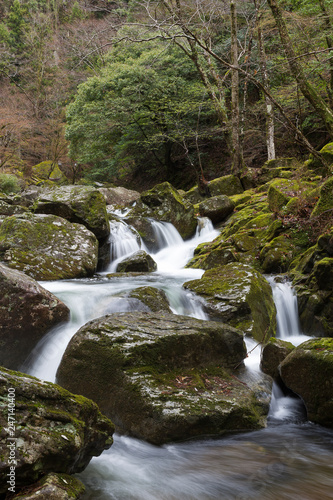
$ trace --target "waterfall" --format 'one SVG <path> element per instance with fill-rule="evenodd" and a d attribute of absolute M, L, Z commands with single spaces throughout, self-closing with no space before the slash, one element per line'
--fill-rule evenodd
<path fill-rule="evenodd" d="M 268 278 L 272 288 L 273 297 L 277 312 L 276 316 L 277 322 L 277 338 L 290 342 L 296 346 L 310 338 L 302 333 L 300 326 L 298 313 L 297 296 L 290 282 L 276 282 L 274 278 Z M 274 421 L 294 421 L 304 418 L 304 406 L 300 399 L 288 393 L 274 381 L 271 403 L 268 418 Z"/>

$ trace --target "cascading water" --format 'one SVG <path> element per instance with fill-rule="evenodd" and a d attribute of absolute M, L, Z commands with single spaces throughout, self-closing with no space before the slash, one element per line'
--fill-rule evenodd
<path fill-rule="evenodd" d="M 277 320 L 277 338 L 288 341 L 296 346 L 310 338 L 302 333 L 300 328 L 298 312 L 297 297 L 293 288 L 289 282 L 276 282 L 274 278 L 268 278 L 272 288 L 273 296 L 277 312 L 276 318 Z M 268 417 L 275 421 L 298 420 L 304 417 L 304 408 L 302 402 L 297 398 L 284 393 L 281 387 L 275 381 L 273 387 L 272 400 Z"/>
<path fill-rule="evenodd" d="M 282 420 L 279 426 L 271 425 L 261 431 L 231 436 L 216 440 L 204 440 L 156 447 L 129 437 L 114 435 L 114 445 L 99 457 L 93 459 L 85 471 L 77 476 L 86 484 L 86 492 L 82 500 L 219 500 L 223 499 L 230 500 L 315 500 L 332 498 L 333 476 L 333 431 L 307 423 L 300 425 Z M 158 264 L 158 272 L 128 278 L 114 275 L 109 279 L 104 272 L 91 279 L 41 283 L 71 308 L 71 321 L 49 334 L 37 348 L 26 364 L 26 371 L 46 380 L 54 381 L 56 369 L 69 340 L 79 327 L 91 319 L 108 313 L 128 310 L 131 306 L 125 294 L 135 288 L 148 285 L 163 289 L 168 295 L 171 307 L 175 313 L 191 315 L 205 319 L 201 303 L 192 294 L 188 294 L 180 287 L 185 280 L 199 278 L 203 271 L 183 268 L 198 244 L 215 238 L 218 233 L 207 220 L 202 220 L 194 238 L 185 242 L 178 235 L 175 240 L 162 239 L 164 247 L 155 249 L 151 254 Z M 163 223 L 158 227 L 160 231 L 169 232 L 170 226 Z M 119 250 L 118 258 L 123 258 L 128 249 Z M 250 342 L 248 349 L 253 348 Z"/>

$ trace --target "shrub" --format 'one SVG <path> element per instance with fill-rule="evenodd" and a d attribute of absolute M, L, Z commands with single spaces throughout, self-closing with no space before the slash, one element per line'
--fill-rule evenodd
<path fill-rule="evenodd" d="M 6 194 L 16 193 L 20 190 L 19 181 L 16 176 L 10 174 L 6 174 L 2 173 L 1 175 L 0 173 L 0 191 Z"/>

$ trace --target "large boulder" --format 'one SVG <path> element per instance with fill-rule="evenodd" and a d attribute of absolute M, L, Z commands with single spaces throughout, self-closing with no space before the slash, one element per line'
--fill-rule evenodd
<path fill-rule="evenodd" d="M 212 180 L 208 183 L 209 189 L 211 196 L 215 196 L 222 195 L 230 196 L 238 194 L 243 192 L 243 188 L 241 183 L 238 177 L 233 175 L 226 175 Z M 185 193 L 184 197 L 188 200 L 193 204 L 201 202 L 205 197 L 201 194 L 198 186 L 195 186 Z"/>
<path fill-rule="evenodd" d="M 333 218 L 333 175 L 320 187 L 320 195 L 318 200 L 311 214 L 311 219 L 315 218 L 321 215 L 327 215 L 331 221 Z"/>
<path fill-rule="evenodd" d="M 215 196 L 204 201 L 199 204 L 199 212 L 202 217 L 207 217 L 215 224 L 224 221 L 233 211 L 235 206 L 231 199 L 224 195 L 218 195 L 220 196 Z"/>
<path fill-rule="evenodd" d="M 211 322 L 165 313 L 138 313 L 113 314 L 92 321 L 83 326 L 71 340 L 63 357 L 57 373 L 57 380 L 63 386 L 76 393 L 90 396 L 97 403 L 104 414 L 110 417 L 115 424 L 117 431 L 157 444 L 180 440 L 202 435 L 220 435 L 228 431 L 261 428 L 264 424 L 264 418 L 268 406 L 258 401 L 248 385 L 237 378 L 234 368 L 240 365 L 247 354 L 242 334 L 233 328 L 218 322 Z"/>
<path fill-rule="evenodd" d="M 0 494 L 5 494 L 9 486 L 7 482 L 8 478 L 13 477 L 14 486 L 18 488 L 34 483 L 41 477 L 50 472 L 71 474 L 82 471 L 88 464 L 93 456 L 97 456 L 111 446 L 114 427 L 111 421 L 101 414 L 96 404 L 84 397 L 75 395 L 56 385 L 18 372 L 13 372 L 0 368 L 0 391 L 2 410 L 0 414 L 0 452 L 1 456 L 0 469 Z"/>
<path fill-rule="evenodd" d="M 289 342 L 285 341 L 281 339 L 271 338 L 267 343 L 262 346 L 260 363 L 260 367 L 263 372 L 269 375 L 274 379 L 279 380 L 279 365 L 286 357 L 295 347 L 294 345 Z"/>
<path fill-rule="evenodd" d="M 262 275 L 249 265 L 234 262 L 208 270 L 203 274 L 202 278 L 184 283 L 184 287 L 194 292 L 204 298 L 207 311 L 214 317 L 219 318 L 233 326 L 242 330 L 261 342 L 275 335 L 276 329 L 276 311 L 270 286 L 268 282 Z"/>
<path fill-rule="evenodd" d="M 153 258 L 143 250 L 138 250 L 131 255 L 121 261 L 117 266 L 117 272 L 152 272 L 157 270 L 157 265 Z"/>
<path fill-rule="evenodd" d="M 30 277 L 19 271 L 11 269 L 0 263 L 0 365 L 15 369 L 19 368 L 40 339 L 54 326 L 69 319 L 70 312 L 65 304 Z"/>
<path fill-rule="evenodd" d="M 97 239 L 102 239 L 107 237 L 109 233 L 109 223 L 106 208 L 106 204 L 104 196 L 96 189 L 90 186 L 74 185 L 69 185 L 56 188 L 51 188 L 43 190 L 34 204 L 35 213 L 52 214 L 65 219 L 71 222 L 82 224 L 90 231 L 94 233 Z"/>
<path fill-rule="evenodd" d="M 152 217 L 157 220 L 169 222 L 173 224 L 184 239 L 188 238 L 194 235 L 197 224 L 193 206 L 179 194 L 177 190 L 172 187 L 170 183 L 165 182 L 156 186 L 152 189 L 141 194 L 140 198 L 128 216 Z"/>
<path fill-rule="evenodd" d="M 24 214 L 6 218 L 0 227 L 0 257 L 8 266 L 22 271 L 37 280 L 49 280 L 75 278 L 90 276 L 96 271 L 98 257 L 98 242 L 93 233 L 86 229 L 83 225 L 71 223 L 64 219 L 53 215 L 42 215 Z"/>
<path fill-rule="evenodd" d="M 333 338 L 309 339 L 297 347 L 288 355 L 280 365 L 280 374 L 283 381 L 290 389 L 301 397 L 306 407 L 309 420 L 318 424 L 333 428 Z"/>
<path fill-rule="evenodd" d="M 107 205 L 110 205 L 120 207 L 128 207 L 140 197 L 140 193 L 137 191 L 127 189 L 123 187 L 111 187 L 107 188 L 103 187 L 98 189 L 104 197 Z"/>

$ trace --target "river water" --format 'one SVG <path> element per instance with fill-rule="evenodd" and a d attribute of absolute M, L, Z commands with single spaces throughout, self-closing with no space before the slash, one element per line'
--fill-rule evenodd
<path fill-rule="evenodd" d="M 301 401 L 275 385 L 266 429 L 234 435 L 214 440 L 199 440 L 157 447 L 136 439 L 115 435 L 113 446 L 99 457 L 93 458 L 86 470 L 77 476 L 87 485 L 84 500 L 283 500 L 333 500 L 333 431 L 307 421 Z M 152 286 L 165 290 L 173 312 L 208 320 L 200 299 L 181 287 L 185 281 L 202 277 L 203 270 L 183 269 L 199 243 L 213 240 L 218 233 L 208 220 L 201 220 L 200 229 L 192 240 L 184 242 L 174 227 L 166 223 L 154 223 L 157 237 L 157 246 L 151 254 L 158 265 L 158 272 L 132 277 L 106 275 L 115 271 L 118 262 L 141 247 L 147 250 L 134 231 L 120 219 L 118 223 L 113 223 L 110 241 L 112 261 L 107 270 L 89 279 L 42 282 L 43 286 L 63 300 L 71 310 L 70 322 L 49 332 L 33 351 L 22 368 L 26 372 L 54 383 L 58 365 L 70 339 L 81 326 L 91 319 L 114 312 L 137 310 L 137 304 L 126 297 L 128 291 L 141 286 Z M 278 336 L 291 341 L 296 345 L 307 339 L 299 329 L 296 296 L 288 283 L 277 283 L 269 277 L 277 310 Z M 259 349 L 251 339 L 246 339 L 250 354 L 246 362 L 249 370 L 259 371 Z"/>

